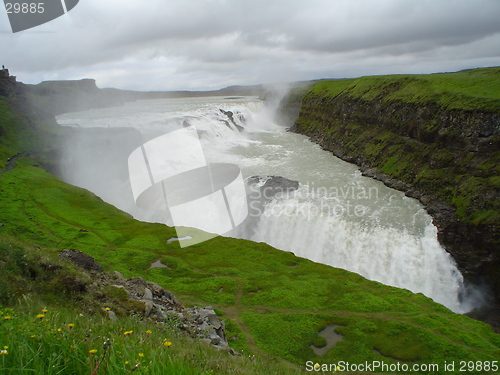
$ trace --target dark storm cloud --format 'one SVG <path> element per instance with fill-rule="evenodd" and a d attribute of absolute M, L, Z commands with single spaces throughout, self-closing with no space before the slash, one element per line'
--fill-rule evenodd
<path fill-rule="evenodd" d="M 1 56 L 9 66 L 14 67 L 21 79 L 26 81 L 95 77 L 100 85 L 140 89 L 201 89 L 216 88 L 228 84 L 246 84 L 337 76 L 410 72 L 418 73 L 500 64 L 500 24 L 498 20 L 500 1 L 496 0 L 312 0 L 308 1 L 216 0 L 128 0 L 84 0 L 69 14 L 30 32 L 10 34 L 6 14 L 0 14 L 0 32 Z"/>

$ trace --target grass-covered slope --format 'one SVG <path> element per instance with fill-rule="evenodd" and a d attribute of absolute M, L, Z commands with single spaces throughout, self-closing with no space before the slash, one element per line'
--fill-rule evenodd
<path fill-rule="evenodd" d="M 13 97 L 8 100 L 4 97 L 0 96 L 0 169 L 6 168 L 9 158 L 17 154 L 29 152 L 39 152 L 50 149 L 61 130 L 48 115 L 48 114 L 32 106 L 22 97 Z"/>
<path fill-rule="evenodd" d="M 138 374 L 165 375 L 205 375 L 224 374 L 247 375 L 274 374 L 295 375 L 303 372 L 298 367 L 280 360 L 248 356 L 230 356 L 227 352 L 219 351 L 201 341 L 195 341 L 176 328 L 175 323 L 159 324 L 152 321 L 142 320 L 137 316 L 120 317 L 119 321 L 111 321 L 103 314 L 94 314 L 78 309 L 79 305 L 46 302 L 37 297 L 28 296 L 13 307 L 0 307 L 0 371 L 2 375 L 37 374 L 49 375 L 54 374 L 86 375 L 92 374 L 122 375 L 131 373 Z"/>
<path fill-rule="evenodd" d="M 3 364 L 15 369 L 36 357 L 40 363 L 52 362 L 58 366 L 66 365 L 66 373 L 89 373 L 84 330 L 92 329 L 101 337 L 107 335 L 116 342 L 112 361 L 115 374 L 128 368 L 118 362 L 133 356 L 138 345 L 151 360 L 136 371 L 149 374 L 166 373 L 237 373 L 236 367 L 251 368 L 248 373 L 291 373 L 305 370 L 306 361 L 322 363 L 379 361 L 387 364 L 404 363 L 408 365 L 438 363 L 442 368 L 432 372 L 441 373 L 445 361 L 457 363 L 457 374 L 459 361 L 497 361 L 500 355 L 500 338 L 488 325 L 451 312 L 422 295 L 367 280 L 356 274 L 309 261 L 260 243 L 221 237 L 183 249 L 169 239 L 176 236 L 173 229 L 163 225 L 138 222 L 85 190 L 65 184 L 38 166 L 33 157 L 20 157 L 0 168 L 0 268 L 1 301 L 15 310 L 2 312 L 17 319 L 1 321 L 0 344 L 8 347 Z M 164 348 L 157 342 L 170 331 L 158 331 L 151 338 L 145 333 L 149 325 L 130 328 L 135 322 L 120 319 L 117 324 L 84 314 L 76 342 L 78 350 L 64 348 L 73 338 L 56 336 L 74 319 L 73 296 L 63 294 L 59 284 L 44 276 L 43 267 L 27 268 L 42 256 L 53 257 L 62 249 L 77 249 L 95 257 L 108 271 L 117 270 L 127 277 L 138 276 L 158 283 L 175 294 L 185 304 L 212 305 L 225 321 L 228 342 L 234 349 L 259 358 L 255 368 L 252 361 L 228 362 L 221 368 L 203 366 L 204 361 L 226 360 L 199 349 L 171 357 L 172 371 L 161 363 Z M 316 355 L 309 345 L 324 346 L 325 340 L 317 334 L 321 329 L 334 323 L 344 339 L 321 356 Z M 43 323 L 34 314 L 44 305 L 25 307 L 23 294 L 48 303 L 49 311 L 62 310 Z M 10 117 L 22 125 L 23 117 L 6 105 L 2 129 L 11 127 Z M 32 150 L 13 144 L 14 135 L 3 138 L 5 152 L 17 153 Z M 122 331 L 142 331 L 131 345 L 124 344 Z M 296 364 L 294 371 L 280 361 L 262 362 L 269 356 L 276 356 Z M 169 267 L 148 269 L 157 259 Z M 470 373 L 488 373 L 479 369 Z M 40 324 L 47 324 L 47 332 Z"/>
<path fill-rule="evenodd" d="M 353 98 L 368 100 L 381 98 L 385 101 L 394 101 L 398 100 L 408 103 L 423 105 L 435 104 L 449 110 L 453 109 L 475 111 L 500 112 L 500 84 L 499 79 L 500 67 L 475 69 L 454 73 L 415 75 L 391 75 L 360 77 L 362 78 L 330 81 L 322 81 L 316 84 L 312 90 L 315 94 L 320 94 L 326 97 L 334 97 L 342 93 Z"/>
<path fill-rule="evenodd" d="M 500 336 L 493 333 L 488 325 L 453 313 L 422 295 L 372 282 L 350 272 L 315 263 L 272 248 L 265 244 L 219 237 L 204 243 L 182 249 L 166 240 L 176 235 L 173 229 L 163 225 L 138 222 L 84 190 L 64 184 L 40 168 L 29 166 L 20 166 L 0 175 L 0 204 L 2 208 L 0 238 L 13 238 L 52 251 L 71 248 L 83 251 L 93 256 L 109 270 L 118 270 L 126 276 L 139 276 L 156 282 L 170 290 L 185 303 L 209 304 L 218 309 L 227 323 L 229 342 L 232 347 L 250 354 L 272 354 L 302 365 L 307 361 L 326 363 L 342 360 L 357 362 L 376 360 L 394 364 L 397 360 L 412 363 L 425 363 L 455 360 L 496 360 L 500 354 Z M 318 332 L 328 324 L 337 324 L 345 338 L 322 357 L 317 357 L 309 346 L 319 341 Z M 151 263 L 159 259 L 169 268 L 148 269 Z M 56 302 L 58 297 L 49 293 L 47 298 Z"/>

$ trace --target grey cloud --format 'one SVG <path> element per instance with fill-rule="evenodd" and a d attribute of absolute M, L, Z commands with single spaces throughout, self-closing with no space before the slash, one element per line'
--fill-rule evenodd
<path fill-rule="evenodd" d="M 314 15 L 309 14 L 309 18 L 303 19 L 302 24 L 316 25 L 295 36 L 290 47 L 300 50 L 334 52 L 343 52 L 361 49 L 368 49 L 412 43 L 416 45 L 426 43 L 430 49 L 435 46 L 463 44 L 480 39 L 486 36 L 500 31 L 500 24 L 497 16 L 500 12 L 500 2 L 488 1 L 479 1 L 474 4 L 463 1 L 451 1 L 447 0 L 435 1 L 420 0 L 413 2 L 384 2 L 388 5 L 384 9 L 380 9 L 379 2 L 370 2 L 365 9 L 359 9 L 347 19 L 345 13 L 335 16 L 335 12 L 327 13 L 314 23 L 313 19 Z"/>
<path fill-rule="evenodd" d="M 500 12 L 500 1 L 494 0 L 378 0 L 311 0 L 307 2 L 295 0 L 253 0 L 169 0 L 131 0 L 126 2 L 118 0 L 88 0 L 80 2 L 71 13 L 39 28 L 38 32 L 13 34 L 0 33 L 0 42 L 5 62 L 19 72 L 20 79 L 75 78 L 94 76 L 109 86 L 146 89 L 216 88 L 226 84 L 247 84 L 290 79 L 310 79 L 328 76 L 433 71 L 447 67 L 471 67 L 475 64 L 500 64 L 500 24 L 497 16 Z M 153 76 L 162 78 L 145 81 L 131 75 L 130 70 L 145 77 Z M 6 17 L 0 17 L 0 29 L 5 29 Z"/>

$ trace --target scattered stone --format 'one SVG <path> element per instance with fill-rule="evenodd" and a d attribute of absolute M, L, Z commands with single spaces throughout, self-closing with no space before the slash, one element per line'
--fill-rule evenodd
<path fill-rule="evenodd" d="M 118 319 L 116 315 L 113 311 L 109 310 L 108 312 L 107 310 L 108 318 L 113 321 L 117 321 Z"/>
<path fill-rule="evenodd" d="M 154 304 L 153 303 L 152 301 L 145 301 L 145 315 L 146 317 L 150 315 L 153 309 Z"/>
<path fill-rule="evenodd" d="M 71 279 L 66 282 L 68 290 L 95 294 L 105 302 L 107 294 L 105 287 L 111 287 L 123 289 L 127 292 L 123 296 L 124 300 L 112 304 L 117 303 L 115 311 L 123 313 L 123 309 L 134 309 L 135 312 L 144 313 L 144 317 L 154 320 L 160 324 L 164 324 L 166 320 L 192 337 L 202 340 L 220 350 L 226 351 L 234 355 L 238 354 L 227 344 L 224 328 L 224 323 L 219 318 L 211 306 L 186 309 L 178 302 L 173 294 L 156 283 L 146 281 L 140 277 L 126 278 L 118 271 L 108 274 L 102 272 L 102 267 L 91 257 L 77 250 L 65 250 L 60 253 L 60 257 L 71 261 L 89 271 L 93 272 L 85 275 L 88 280 L 81 277 L 76 280 Z M 118 320 L 117 314 L 113 310 L 102 308 L 110 320 Z M 116 294 L 111 291 L 110 296 Z M 141 302 L 143 307 L 141 312 Z"/>
<path fill-rule="evenodd" d="M 215 333 L 211 333 L 209 337 L 213 345 L 219 345 L 221 341 L 221 338 Z"/>
<path fill-rule="evenodd" d="M 157 298 L 161 298 L 168 295 L 169 299 L 173 299 L 173 295 L 169 292 L 164 290 L 159 284 L 152 282 L 147 282 L 148 287 L 151 291 L 153 296 L 154 296 Z"/>
<path fill-rule="evenodd" d="M 220 321 L 215 312 L 211 306 L 208 306 L 203 308 L 199 307 L 194 307 L 188 310 L 191 318 L 188 322 L 194 323 L 197 336 L 210 340 L 210 343 L 217 348 L 223 350 L 230 351 L 226 338 L 224 330 L 224 323 Z"/>
<path fill-rule="evenodd" d="M 198 326 L 199 330 L 205 332 L 209 330 L 210 329 L 210 325 L 206 322 L 204 321 Z"/>
<path fill-rule="evenodd" d="M 154 300 L 153 299 L 153 295 L 152 292 L 149 288 L 145 288 L 144 291 L 143 300 L 150 301 Z"/>
<path fill-rule="evenodd" d="M 149 268 L 149 269 L 158 268 L 169 268 L 168 266 L 164 264 L 159 260 L 157 260 L 157 261 L 151 264 Z"/>
<path fill-rule="evenodd" d="M 212 314 L 208 316 L 208 321 L 216 330 L 218 329 L 222 326 L 220 321 L 218 318 L 215 314 Z"/>
<path fill-rule="evenodd" d="M 93 257 L 78 250 L 72 249 L 68 250 L 64 250 L 58 255 L 62 259 L 67 259 L 88 271 L 103 272 L 103 268 Z"/>
<path fill-rule="evenodd" d="M 114 271 L 114 275 L 119 279 L 123 280 L 124 281 L 126 280 L 124 276 L 119 272 L 118 271 Z"/>

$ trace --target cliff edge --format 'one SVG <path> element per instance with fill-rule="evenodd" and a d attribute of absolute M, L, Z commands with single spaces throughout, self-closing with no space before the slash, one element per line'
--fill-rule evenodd
<path fill-rule="evenodd" d="M 305 91 L 291 92 L 282 103 L 280 111 L 284 120 L 294 121 L 291 130 L 309 136 L 312 140 L 342 159 L 357 164 L 364 174 L 383 181 L 386 185 L 405 192 L 409 196 L 419 199 L 433 217 L 441 244 L 451 253 L 467 280 L 477 285 L 489 286 L 492 300 L 500 301 L 500 251 L 499 246 L 500 208 L 500 67 L 441 74 L 377 76 L 319 82 Z"/>

